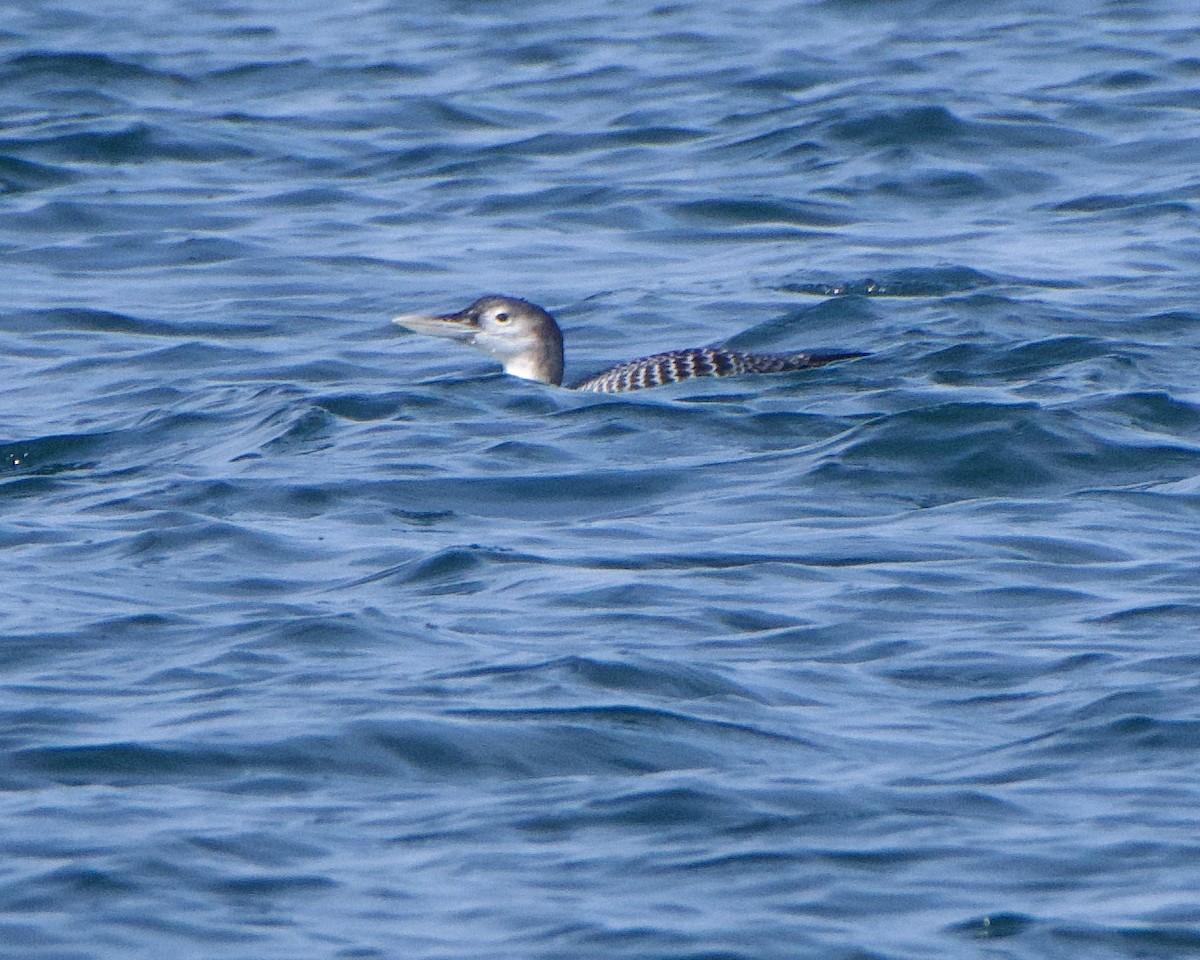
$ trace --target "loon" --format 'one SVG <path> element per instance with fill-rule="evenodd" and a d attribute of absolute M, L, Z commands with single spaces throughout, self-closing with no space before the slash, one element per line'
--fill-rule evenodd
<path fill-rule="evenodd" d="M 414 332 L 463 342 L 497 358 L 510 375 L 554 385 L 562 385 L 563 367 L 563 341 L 559 326 L 547 311 L 528 301 L 510 296 L 485 296 L 458 313 L 440 315 L 406 314 L 395 317 L 392 322 Z M 800 353 L 778 354 L 745 353 L 718 347 L 706 347 L 670 351 L 622 363 L 575 385 L 574 390 L 602 393 L 628 392 L 708 376 L 718 377 L 750 373 L 767 374 L 806 369 L 868 355 L 860 352 L 821 354 Z"/>

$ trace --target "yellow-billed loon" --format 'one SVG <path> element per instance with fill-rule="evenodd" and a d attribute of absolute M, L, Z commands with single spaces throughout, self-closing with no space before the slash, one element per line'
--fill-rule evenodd
<path fill-rule="evenodd" d="M 522 299 L 504 296 L 485 296 L 458 313 L 442 315 L 406 314 L 393 318 L 395 324 L 418 333 L 457 340 L 498 358 L 509 375 L 561 386 L 563 371 L 563 344 L 561 332 L 554 318 L 541 307 Z M 577 384 L 575 390 L 605 393 L 626 392 L 708 376 L 727 376 L 747 373 L 766 374 L 800 370 L 867 356 L 860 352 L 824 354 L 797 353 L 783 354 L 746 353 L 720 348 L 705 347 L 670 351 L 622 363 Z"/>

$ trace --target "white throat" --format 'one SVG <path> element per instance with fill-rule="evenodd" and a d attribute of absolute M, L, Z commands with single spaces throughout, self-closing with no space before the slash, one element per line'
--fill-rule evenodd
<path fill-rule="evenodd" d="M 506 373 L 521 378 L 533 380 L 545 380 L 545 374 L 539 367 L 536 357 L 529 354 L 524 354 L 504 361 L 504 369 Z"/>

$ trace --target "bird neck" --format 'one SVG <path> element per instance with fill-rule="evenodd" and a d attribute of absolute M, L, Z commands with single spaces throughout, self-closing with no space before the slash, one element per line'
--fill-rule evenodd
<path fill-rule="evenodd" d="M 531 352 L 509 359 L 504 366 L 505 372 L 513 376 L 555 385 L 561 384 L 563 366 L 561 355 L 556 362 L 543 351 Z"/>
<path fill-rule="evenodd" d="M 527 347 L 514 355 L 501 357 L 506 373 L 515 376 L 548 384 L 561 385 L 564 365 L 562 336 L 557 326 L 552 320 L 538 331 L 539 335 L 536 342 L 527 344 Z"/>

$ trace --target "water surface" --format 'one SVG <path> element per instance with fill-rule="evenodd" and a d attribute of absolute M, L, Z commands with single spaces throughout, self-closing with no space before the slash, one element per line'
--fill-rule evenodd
<path fill-rule="evenodd" d="M 0 281 L 0 602 L 0 956 L 22 960 L 380 958 L 1130 958 L 1177 957 L 1200 949 L 1196 899 L 1200 462 L 1197 116 L 1200 70 L 1194 10 L 1182 2 L 1042 2 L 494 3 L 80 3 L 17 4 L 0 15 Z M 869 359 L 801 374 L 688 384 L 616 398 L 586 395 L 505 377 L 487 357 L 391 327 L 394 313 L 459 307 L 492 291 L 524 296 L 553 309 L 565 330 L 569 381 L 630 357 L 681 345 L 871 351 Z"/>

